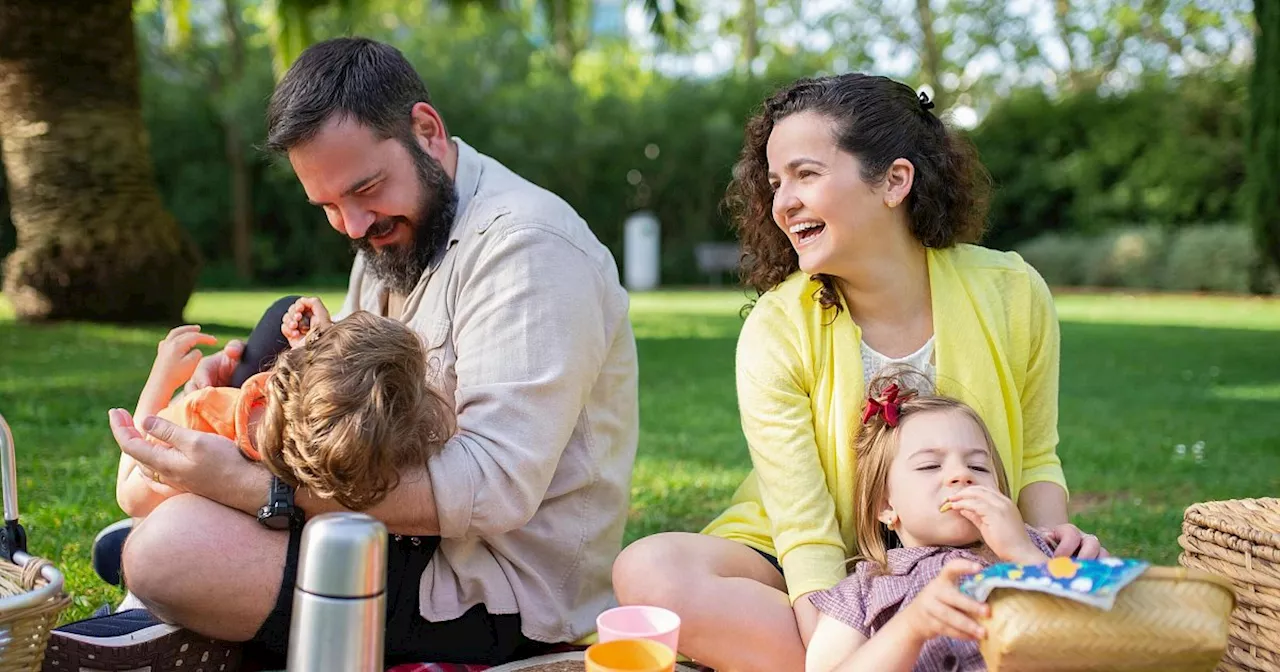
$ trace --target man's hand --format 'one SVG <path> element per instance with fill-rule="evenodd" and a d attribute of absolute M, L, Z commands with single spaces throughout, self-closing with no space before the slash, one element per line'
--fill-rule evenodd
<path fill-rule="evenodd" d="M 136 460 L 143 474 L 157 483 L 201 496 L 248 513 L 255 513 L 265 497 L 269 475 L 264 467 L 246 460 L 232 441 L 219 435 L 182 428 L 157 417 L 143 418 L 141 429 L 172 447 L 166 447 L 146 440 L 135 425 L 132 417 L 122 409 L 113 409 L 108 413 L 113 436 L 123 452 Z"/>
<path fill-rule="evenodd" d="M 202 358 L 184 389 L 187 393 L 206 387 L 222 387 L 230 385 L 234 371 L 241 359 L 244 349 L 244 343 L 239 340 L 233 340 L 228 342 L 222 351 Z"/>
<path fill-rule="evenodd" d="M 162 388 L 167 396 L 191 378 L 204 355 L 196 349 L 196 345 L 213 345 L 217 340 L 211 335 L 201 333 L 199 325 L 183 325 L 173 329 L 159 342 L 149 381 Z"/>

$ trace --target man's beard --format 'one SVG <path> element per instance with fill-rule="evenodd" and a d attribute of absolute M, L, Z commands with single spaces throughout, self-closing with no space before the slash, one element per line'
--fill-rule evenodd
<path fill-rule="evenodd" d="M 454 182 L 444 170 L 440 163 L 426 153 L 412 140 L 402 143 L 410 153 L 414 161 L 422 196 L 415 219 L 401 216 L 383 218 L 374 222 L 362 238 L 352 240 L 352 247 L 358 253 L 364 253 L 366 269 L 375 278 L 384 282 L 396 294 L 407 295 L 412 291 L 436 255 L 442 252 L 446 243 L 456 214 L 457 198 Z M 384 247 L 379 250 L 369 240 L 389 232 L 398 224 L 406 224 L 410 230 L 412 239 L 409 243 Z"/>

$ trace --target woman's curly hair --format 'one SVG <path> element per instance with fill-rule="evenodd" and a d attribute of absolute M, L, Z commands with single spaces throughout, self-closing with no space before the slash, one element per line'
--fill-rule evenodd
<path fill-rule="evenodd" d="M 884 77 L 853 73 L 834 76 L 801 79 L 771 96 L 746 124 L 743 147 L 724 201 L 735 223 L 743 253 L 740 278 L 762 295 L 799 270 L 798 257 L 787 236 L 778 227 L 772 215 L 773 191 L 768 178 L 767 144 L 774 126 L 789 115 L 804 112 L 817 112 L 835 121 L 837 147 L 859 158 L 863 181 L 879 184 L 894 161 L 902 157 L 913 164 L 916 173 L 907 203 L 911 232 L 925 247 L 944 248 L 958 243 L 977 242 L 985 229 L 992 182 L 971 144 L 934 115 L 909 86 Z M 815 276 L 822 284 L 818 298 L 824 307 L 840 306 L 831 277 Z"/>
<path fill-rule="evenodd" d="M 428 455 L 442 446 L 454 432 L 455 415 L 451 404 L 427 384 L 426 352 L 418 336 L 403 323 L 360 311 L 332 325 L 312 331 L 303 347 L 284 352 L 277 361 L 267 389 L 266 410 L 258 426 L 257 445 L 269 470 L 287 482 L 307 489 L 315 496 L 333 499 L 351 510 L 364 510 L 379 503 L 399 482 L 400 472 L 410 466 L 425 466 Z"/>

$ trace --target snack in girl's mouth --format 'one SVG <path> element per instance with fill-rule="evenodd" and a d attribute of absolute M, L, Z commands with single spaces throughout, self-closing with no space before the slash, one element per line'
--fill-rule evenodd
<path fill-rule="evenodd" d="M 943 503 L 939 509 L 939 513 L 944 513 L 952 509 L 952 503 L 948 501 Z"/>

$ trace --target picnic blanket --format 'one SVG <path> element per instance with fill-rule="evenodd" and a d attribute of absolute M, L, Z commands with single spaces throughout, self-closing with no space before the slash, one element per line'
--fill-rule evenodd
<path fill-rule="evenodd" d="M 526 660 L 509 663 L 496 667 L 443 663 L 423 663 L 405 664 L 391 668 L 386 672 L 568 672 L 582 672 L 584 668 L 581 662 L 584 654 L 581 650 L 549 654 Z M 711 672 L 711 669 L 686 663 L 677 663 L 675 672 Z"/>

